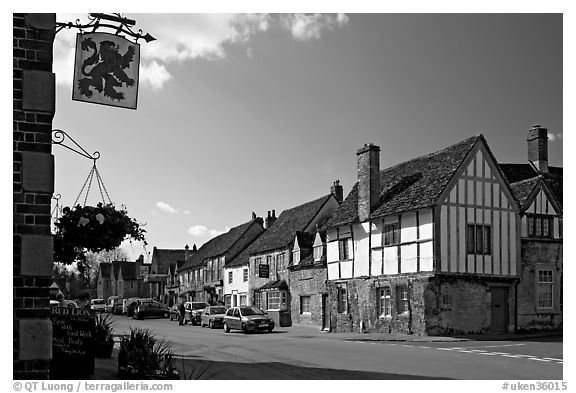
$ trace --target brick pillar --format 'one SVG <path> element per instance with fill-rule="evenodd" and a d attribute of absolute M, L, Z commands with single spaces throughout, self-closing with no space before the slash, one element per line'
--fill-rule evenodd
<path fill-rule="evenodd" d="M 51 153 L 51 141 L 52 121 L 55 109 L 55 77 L 52 71 L 53 42 L 55 33 L 55 14 L 13 14 L 13 379 L 47 379 L 49 375 L 49 362 L 52 356 L 52 325 L 50 320 L 49 299 L 53 261 L 53 240 L 50 229 L 51 219 L 51 198 L 54 187 L 54 159 Z"/>
<path fill-rule="evenodd" d="M 528 131 L 527 139 L 528 149 L 528 158 L 538 169 L 540 173 L 548 173 L 548 134 L 547 129 L 542 127 L 539 125 L 534 125 L 532 129 Z"/>
<path fill-rule="evenodd" d="M 358 214 L 360 221 L 366 221 L 378 203 L 380 190 L 380 176 L 379 161 L 380 147 L 370 143 L 361 148 L 357 151 L 358 169 Z"/>

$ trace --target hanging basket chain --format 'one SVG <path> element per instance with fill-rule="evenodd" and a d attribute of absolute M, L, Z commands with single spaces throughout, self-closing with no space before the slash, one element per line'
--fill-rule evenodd
<path fill-rule="evenodd" d="M 99 172 L 94 162 L 94 167 L 96 174 L 99 187 L 103 202 L 106 204 L 106 202 L 102 191 L 103 189 L 105 193 L 109 204 L 113 204 L 105 185 Z"/>
<path fill-rule="evenodd" d="M 87 184 L 90 179 L 92 174 L 92 170 L 91 170 L 79 193 L 74 202 L 72 206 L 76 206 L 78 201 L 80 198 L 83 192 L 86 187 Z"/>
<path fill-rule="evenodd" d="M 90 181 L 89 181 L 84 200 L 83 207 L 86 206 L 87 201 L 91 186 L 94 176 L 94 171 L 95 165 L 94 165 L 91 170 L 90 173 Z"/>

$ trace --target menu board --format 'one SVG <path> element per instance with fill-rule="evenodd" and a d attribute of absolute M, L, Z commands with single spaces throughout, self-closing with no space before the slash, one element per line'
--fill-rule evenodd
<path fill-rule="evenodd" d="M 259 264 L 259 272 L 258 276 L 261 278 L 269 278 L 269 270 L 270 266 L 266 264 Z"/>
<path fill-rule="evenodd" d="M 94 311 L 88 309 L 64 307 L 51 307 L 51 316 L 53 332 L 52 351 L 52 358 L 50 371 L 52 379 L 56 378 L 61 379 L 73 379 L 85 377 L 94 373 L 94 345 L 95 323 Z"/>

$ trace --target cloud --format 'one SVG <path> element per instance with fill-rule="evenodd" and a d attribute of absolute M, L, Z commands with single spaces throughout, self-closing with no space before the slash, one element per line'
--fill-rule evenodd
<path fill-rule="evenodd" d="M 301 40 L 320 39 L 323 30 L 330 30 L 344 25 L 349 22 L 349 17 L 344 14 L 331 15 L 323 14 L 294 14 L 285 18 L 284 23 L 286 27 L 290 30 L 294 38 Z"/>
<path fill-rule="evenodd" d="M 214 236 L 216 236 L 224 233 L 228 231 L 229 229 L 228 227 L 225 231 L 221 231 L 214 229 L 208 229 L 206 226 L 202 225 L 194 225 L 196 226 L 192 226 L 188 229 L 188 233 L 193 236 L 197 237 L 201 237 L 209 235 Z"/>
<path fill-rule="evenodd" d="M 178 210 L 168 204 L 169 203 L 162 202 L 161 201 L 156 203 L 156 207 L 162 211 L 168 213 L 173 214 L 178 212 Z"/>
<path fill-rule="evenodd" d="M 266 32 L 274 28 L 290 32 L 295 39 L 303 41 L 320 38 L 323 30 L 332 30 L 349 22 L 349 17 L 343 14 L 224 14 L 139 14 L 126 16 L 136 18 L 137 24 L 133 30 L 142 29 L 144 34 L 149 33 L 158 40 L 149 43 L 139 40 L 141 50 L 140 79 L 142 85 L 155 90 L 162 89 L 173 77 L 169 70 L 169 65 L 197 59 L 220 60 L 226 57 L 226 47 L 230 45 L 239 45 L 248 46 L 245 50 L 246 56 L 251 58 L 255 55 L 249 45 L 251 37 L 258 33 Z M 73 66 L 75 53 L 76 29 L 63 29 L 56 37 L 54 45 L 54 69 L 58 84 L 71 86 L 73 79 Z M 79 21 L 84 24 L 89 22 L 86 14 L 58 14 L 56 19 L 60 22 Z"/>
<path fill-rule="evenodd" d="M 549 133 L 548 136 L 549 141 L 556 141 L 557 139 L 561 139 L 563 138 L 563 134 L 562 133 L 554 134 L 553 133 Z"/>
<path fill-rule="evenodd" d="M 191 211 L 187 210 L 184 210 L 184 214 L 189 215 L 191 215 Z"/>

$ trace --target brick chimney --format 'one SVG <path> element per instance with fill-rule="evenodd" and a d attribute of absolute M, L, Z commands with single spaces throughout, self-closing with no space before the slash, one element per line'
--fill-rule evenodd
<path fill-rule="evenodd" d="M 357 151 L 358 169 L 358 215 L 361 222 L 366 221 L 378 203 L 380 190 L 380 176 L 379 159 L 380 147 L 370 143 L 365 145 Z"/>
<path fill-rule="evenodd" d="M 528 160 L 533 163 L 540 173 L 548 173 L 548 136 L 547 129 L 543 128 L 539 125 L 534 125 L 532 129 L 528 131 L 527 141 L 528 147 Z"/>
<path fill-rule="evenodd" d="M 340 180 L 336 180 L 331 187 L 330 191 L 335 197 L 338 203 L 342 203 L 343 199 L 343 188 L 340 184 Z"/>
<path fill-rule="evenodd" d="M 267 218 L 266 216 L 264 228 L 267 229 L 276 221 L 275 210 L 272 210 L 272 214 L 271 211 L 269 211 L 267 213 Z"/>
<path fill-rule="evenodd" d="M 187 260 L 189 256 L 189 247 L 186 243 L 186 245 L 184 249 L 184 260 Z"/>

